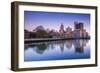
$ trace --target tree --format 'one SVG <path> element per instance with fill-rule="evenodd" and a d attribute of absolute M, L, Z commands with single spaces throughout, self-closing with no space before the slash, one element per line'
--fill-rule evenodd
<path fill-rule="evenodd" d="M 37 38 L 47 38 L 48 37 L 48 33 L 44 30 L 37 30 L 36 35 Z"/>
<path fill-rule="evenodd" d="M 30 34 L 30 38 L 36 38 L 36 32 L 31 32 Z"/>

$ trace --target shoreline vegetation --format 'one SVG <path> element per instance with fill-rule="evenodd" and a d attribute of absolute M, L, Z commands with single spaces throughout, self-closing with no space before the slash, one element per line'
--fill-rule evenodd
<path fill-rule="evenodd" d="M 24 43 L 28 43 L 41 42 L 46 42 L 53 41 L 66 40 L 89 40 L 91 38 L 89 36 L 87 37 L 73 38 L 72 37 L 70 38 L 40 38 L 30 39 L 26 39 L 25 38 Z"/>

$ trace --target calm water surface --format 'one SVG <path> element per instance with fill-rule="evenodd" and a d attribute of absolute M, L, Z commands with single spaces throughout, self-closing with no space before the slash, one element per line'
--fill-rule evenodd
<path fill-rule="evenodd" d="M 32 43 L 25 44 L 24 53 L 24 61 L 28 62 L 29 61 L 43 61 L 47 60 L 45 61 L 50 60 L 64 60 L 79 59 L 85 59 L 90 58 L 90 40 L 66 40 L 62 41 L 52 41 L 46 42 Z"/>

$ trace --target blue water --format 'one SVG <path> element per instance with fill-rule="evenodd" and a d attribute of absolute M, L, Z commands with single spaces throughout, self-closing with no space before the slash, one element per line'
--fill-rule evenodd
<path fill-rule="evenodd" d="M 50 60 L 64 60 L 79 59 L 86 59 L 90 58 L 90 40 L 66 40 L 62 41 L 53 41 L 49 42 L 51 41 L 47 42 L 32 43 L 25 44 L 24 55 L 24 60 L 25 62 L 32 61 L 43 61 L 47 60 L 45 61 Z"/>

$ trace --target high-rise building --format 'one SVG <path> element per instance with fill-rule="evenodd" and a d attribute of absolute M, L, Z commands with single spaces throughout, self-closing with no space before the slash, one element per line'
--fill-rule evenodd
<path fill-rule="evenodd" d="M 66 43 L 66 48 L 70 49 L 72 46 L 72 40 L 67 40 Z"/>
<path fill-rule="evenodd" d="M 72 36 L 72 28 L 68 27 L 66 29 L 66 35 L 64 35 L 68 38 L 71 38 Z"/>
<path fill-rule="evenodd" d="M 62 22 L 60 28 L 59 33 L 62 34 L 64 33 L 64 26 Z"/>
<path fill-rule="evenodd" d="M 73 37 L 76 38 L 81 38 L 85 36 L 86 34 L 86 30 L 84 28 L 84 23 L 80 22 L 74 22 L 74 26 L 75 30 L 73 32 Z"/>
<path fill-rule="evenodd" d="M 75 48 L 75 52 L 79 53 L 83 53 L 84 51 L 84 40 L 73 40 L 73 44 Z"/>
<path fill-rule="evenodd" d="M 80 38 L 80 30 L 79 29 L 75 29 L 72 33 L 72 37 L 75 38 Z"/>
<path fill-rule="evenodd" d="M 65 35 L 64 26 L 62 22 L 61 24 L 59 32 L 61 38 L 62 36 L 62 38 L 66 36 Z"/>
<path fill-rule="evenodd" d="M 74 28 L 77 29 L 84 29 L 84 24 L 80 22 L 81 23 L 75 22 L 74 23 Z"/>
<path fill-rule="evenodd" d="M 66 30 L 66 32 L 72 32 L 72 28 L 71 27 L 67 27 Z"/>
<path fill-rule="evenodd" d="M 80 22 L 79 25 L 79 27 L 82 31 L 84 28 L 84 23 Z"/>

